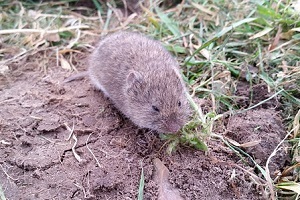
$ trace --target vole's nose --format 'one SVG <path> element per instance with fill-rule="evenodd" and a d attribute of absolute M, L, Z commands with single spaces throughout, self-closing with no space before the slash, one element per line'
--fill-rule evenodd
<path fill-rule="evenodd" d="M 179 124 L 172 122 L 174 123 L 169 123 L 167 126 L 167 130 L 172 133 L 174 133 L 178 132 L 181 127 L 179 126 L 181 125 L 177 125 Z"/>

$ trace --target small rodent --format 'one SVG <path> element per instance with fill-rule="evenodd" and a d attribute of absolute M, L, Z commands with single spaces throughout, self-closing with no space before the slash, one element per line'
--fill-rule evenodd
<path fill-rule="evenodd" d="M 155 130 L 159 132 L 170 133 L 176 132 L 187 122 L 189 114 L 189 103 L 186 96 L 186 89 L 179 71 L 179 66 L 177 62 L 169 52 L 163 47 L 161 43 L 139 33 L 122 31 L 107 36 L 102 40 L 98 44 L 94 51 L 89 58 L 89 65 L 88 74 L 93 84 L 112 100 L 115 106 L 126 116 L 133 122 L 140 127 Z"/>

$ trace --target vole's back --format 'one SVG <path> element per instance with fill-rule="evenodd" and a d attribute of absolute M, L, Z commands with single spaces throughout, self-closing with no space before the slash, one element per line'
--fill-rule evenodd
<path fill-rule="evenodd" d="M 160 70 L 178 65 L 176 62 L 159 42 L 151 39 L 138 33 L 124 32 L 119 32 L 114 34 L 110 35 L 105 38 L 99 43 L 91 57 L 90 71 L 95 72 L 95 69 L 105 72 L 108 70 L 112 72 L 111 76 L 116 76 L 120 75 L 121 80 L 124 80 L 124 73 L 129 70 L 132 69 L 143 72 L 146 71 L 153 71 Z M 97 65 L 101 61 L 101 67 Z"/>

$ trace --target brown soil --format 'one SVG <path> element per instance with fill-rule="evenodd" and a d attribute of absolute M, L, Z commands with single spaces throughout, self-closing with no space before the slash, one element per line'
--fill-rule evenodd
<path fill-rule="evenodd" d="M 161 141 L 158 134 L 148 130 L 139 129 L 119 113 L 102 93 L 93 88 L 87 79 L 79 80 L 63 84 L 63 80 L 70 75 L 68 71 L 56 66 L 56 60 L 48 60 L 43 68 L 39 68 L 42 58 L 32 56 L 22 61 L 9 65 L 10 71 L 6 76 L 0 76 L 0 103 L 1 107 L 0 122 L 0 183 L 7 199 L 130 199 L 137 199 L 138 189 L 142 167 L 145 175 L 144 199 L 157 199 L 159 186 L 154 178 L 156 172 L 153 162 L 154 158 L 159 158 L 169 170 L 169 181 L 171 186 L 177 189 L 183 199 L 231 199 L 264 199 L 262 191 L 242 168 L 251 170 L 251 166 L 246 166 L 237 155 L 219 140 L 210 139 L 208 143 L 209 149 L 207 153 L 184 147 L 179 147 L 178 151 L 171 156 L 166 153 L 164 141 Z M 285 133 L 282 125 L 280 116 L 271 108 L 260 108 L 241 114 L 232 116 L 227 119 L 227 126 L 217 128 L 219 134 L 224 134 L 240 144 L 254 140 L 262 140 L 258 145 L 243 149 L 255 158 L 257 162 L 263 166 L 268 157 Z M 277 169 L 281 169 L 286 161 L 287 156 L 283 150 L 279 157 L 273 159 L 273 172 Z M 75 142 L 74 138 L 67 140 L 70 134 L 67 126 L 74 129 L 74 134 L 78 141 L 75 148 L 82 161 L 77 161 L 72 151 L 72 147 Z M 76 68 L 82 71 L 86 69 L 85 62 L 86 55 L 81 55 L 76 58 Z"/>

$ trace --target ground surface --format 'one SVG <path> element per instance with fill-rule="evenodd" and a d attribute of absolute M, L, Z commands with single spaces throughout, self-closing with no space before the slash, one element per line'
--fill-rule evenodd
<path fill-rule="evenodd" d="M 249 166 L 243 163 L 238 156 L 220 141 L 212 138 L 207 141 L 210 150 L 206 153 L 186 147 L 180 147 L 177 152 L 169 156 L 166 152 L 164 142 L 160 139 L 158 134 L 147 130 L 139 129 L 121 115 L 104 95 L 92 87 L 87 78 L 63 84 L 63 80 L 72 73 L 57 66 L 55 59 L 44 64 L 45 68 L 40 68 L 43 56 L 39 58 L 35 55 L 10 65 L 8 75 L 0 75 L 0 104 L 1 108 L 0 121 L 0 180 L 2 180 L 2 189 L 7 199 L 137 199 L 138 189 L 142 167 L 145 175 L 144 199 L 158 199 L 160 184 L 156 177 L 157 170 L 152 161 L 158 157 L 169 170 L 168 180 L 173 188 L 178 190 L 182 199 L 265 199 L 264 193 L 245 170 L 251 169 L 252 162 L 248 161 Z M 263 167 L 270 154 L 286 133 L 275 101 L 244 113 L 229 116 L 221 120 L 220 126 L 216 128 L 216 132 L 241 144 L 252 141 L 260 141 L 260 144 L 243 149 L 253 156 L 258 163 Z M 283 149 L 272 161 L 270 167 L 272 175 L 282 167 L 289 157 Z M 82 71 L 86 69 L 86 58 L 88 51 L 78 55 L 74 63 L 78 70 Z M 247 85 L 241 84 L 237 91 L 237 95 L 244 97 L 243 104 L 249 104 Z M 74 127 L 74 135 L 77 139 L 76 150 L 82 161 L 77 161 L 72 151 L 72 147 L 75 141 L 73 137 L 68 140 L 71 131 L 66 127 Z M 262 94 L 254 91 L 254 99 L 260 98 L 264 99 L 271 95 L 266 92 Z"/>

